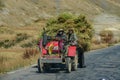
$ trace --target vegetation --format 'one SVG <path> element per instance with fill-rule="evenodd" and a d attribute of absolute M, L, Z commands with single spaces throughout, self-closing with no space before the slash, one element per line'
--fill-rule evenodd
<path fill-rule="evenodd" d="M 39 56 L 38 51 L 36 48 L 36 39 L 37 39 L 40 32 L 39 30 L 40 30 L 42 26 L 38 27 L 28 26 L 30 27 L 11 27 L 13 28 L 7 27 L 0 27 L 0 74 L 1 74 L 14 70 L 18 69 L 22 67 L 28 66 L 35 63 Z M 26 44 L 27 44 L 30 43 L 32 44 L 32 46 L 33 47 L 29 48 L 30 46 L 26 45 L 28 46 L 21 47 L 21 45 Z M 43 25 L 42 23 L 41 25 Z M 12 45 L 13 44 L 15 45 Z M 10 45 L 12 46 L 9 46 Z"/>
<path fill-rule="evenodd" d="M 81 15 L 77 16 L 74 15 L 69 13 L 62 13 L 64 14 L 60 14 L 58 17 L 49 19 L 46 26 L 47 30 L 47 34 L 54 35 L 55 35 L 60 28 L 64 29 L 66 32 L 67 32 L 69 28 L 73 28 L 75 31 L 79 39 L 79 44 L 82 45 L 82 46 L 85 50 L 86 51 L 90 49 L 91 40 L 93 35 L 94 30 L 93 28 L 86 18 L 85 15 Z"/>
<path fill-rule="evenodd" d="M 8 33 L 9 34 L 13 34 L 14 32 L 14 31 L 8 28 L 4 27 L 0 27 L 0 34 Z"/>
<path fill-rule="evenodd" d="M 29 39 L 27 38 L 31 37 L 26 34 L 18 33 L 17 35 L 16 33 L 15 39 L 10 40 L 8 39 L 1 41 L 0 42 L 0 47 L 9 48 L 13 46 L 18 43 L 19 43 L 24 40 Z"/>
<path fill-rule="evenodd" d="M 100 32 L 101 39 L 103 43 L 110 43 L 112 40 L 114 35 L 112 31 L 108 30 L 104 30 Z"/>
<path fill-rule="evenodd" d="M 0 53 L 0 74 L 3 73 L 13 70 L 18 69 L 18 68 L 26 66 L 32 64 L 36 62 L 36 58 L 38 57 L 38 51 L 35 49 L 31 49 L 33 48 L 30 49 L 22 50 L 22 52 L 21 52 L 15 51 L 14 53 L 13 49 L 11 53 L 11 51 L 7 52 L 7 49 L 6 52 Z M 17 52 L 17 55 L 16 53 Z"/>
<path fill-rule="evenodd" d="M 4 6 L 4 5 L 2 1 L 3 0 L 0 0 L 0 11 Z"/>
<path fill-rule="evenodd" d="M 39 53 L 37 49 L 29 48 L 27 49 L 25 49 L 23 56 L 24 59 L 29 59 L 34 56 L 35 56 Z"/>
<path fill-rule="evenodd" d="M 28 48 L 29 47 L 30 48 L 35 47 L 38 41 L 36 40 L 32 40 L 32 41 L 25 43 L 20 46 L 23 48 Z"/>

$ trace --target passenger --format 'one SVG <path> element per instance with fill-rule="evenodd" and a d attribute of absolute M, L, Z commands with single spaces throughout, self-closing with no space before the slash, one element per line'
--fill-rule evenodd
<path fill-rule="evenodd" d="M 68 46 L 72 44 L 72 45 L 76 45 L 77 46 L 78 58 L 79 67 L 82 68 L 86 67 L 84 61 L 84 50 L 78 43 L 78 39 L 75 33 L 74 34 L 74 29 L 69 29 L 67 35 L 68 33 L 68 43 L 67 48 L 68 50 Z"/>
<path fill-rule="evenodd" d="M 56 36 L 55 37 L 61 40 L 59 42 L 60 52 L 65 53 L 66 49 L 65 48 L 65 44 L 67 40 L 67 37 L 64 30 L 63 29 L 59 29 L 59 30 Z"/>
<path fill-rule="evenodd" d="M 57 33 L 56 37 L 66 41 L 67 39 L 66 35 L 63 29 L 59 29 L 58 33 Z"/>
<path fill-rule="evenodd" d="M 67 35 L 68 33 L 68 44 L 72 44 L 77 45 L 77 41 L 78 41 L 76 34 L 75 34 L 73 29 L 69 29 Z"/>

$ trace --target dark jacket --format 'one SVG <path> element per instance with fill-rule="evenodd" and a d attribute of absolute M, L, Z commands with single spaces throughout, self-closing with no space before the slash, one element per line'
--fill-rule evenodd
<path fill-rule="evenodd" d="M 67 37 L 65 33 L 63 34 L 62 35 L 58 33 L 56 36 L 57 37 L 65 41 L 67 40 Z"/>
<path fill-rule="evenodd" d="M 68 34 L 68 42 L 77 42 L 78 38 L 77 40 L 77 37 L 75 33 L 71 34 Z"/>

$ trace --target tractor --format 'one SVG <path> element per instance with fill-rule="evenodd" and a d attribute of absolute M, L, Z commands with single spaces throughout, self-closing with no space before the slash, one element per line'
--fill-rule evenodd
<path fill-rule="evenodd" d="M 67 49 L 66 51 L 64 47 L 65 47 L 65 46 L 63 42 L 64 41 L 55 37 L 53 38 L 55 39 L 50 39 L 49 38 L 47 35 L 46 39 L 49 39 L 49 40 L 45 43 L 47 44 L 44 44 L 44 39 L 40 39 L 38 46 L 40 51 L 40 55 L 38 59 L 38 72 L 42 73 L 49 70 L 55 65 L 59 64 L 63 64 L 65 65 L 65 69 L 69 74 L 72 70 L 73 71 L 77 70 L 78 64 L 78 58 L 77 49 L 76 45 L 71 45 L 67 46 L 66 50 Z M 63 49 L 65 50 L 62 50 Z"/>

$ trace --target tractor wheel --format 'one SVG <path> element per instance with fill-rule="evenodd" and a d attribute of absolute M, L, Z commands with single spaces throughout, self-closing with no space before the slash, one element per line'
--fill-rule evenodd
<path fill-rule="evenodd" d="M 67 72 L 70 73 L 72 68 L 71 58 L 67 57 L 69 58 L 66 58 L 66 64 Z"/>
<path fill-rule="evenodd" d="M 84 55 L 83 52 L 80 56 L 79 54 L 79 67 L 82 68 L 84 67 Z"/>
<path fill-rule="evenodd" d="M 49 64 L 44 64 L 44 70 L 45 72 L 49 72 L 51 67 L 51 65 Z"/>
<path fill-rule="evenodd" d="M 73 60 L 72 65 L 72 70 L 75 71 L 77 70 L 78 66 L 78 56 L 76 55 Z"/>
<path fill-rule="evenodd" d="M 44 68 L 44 66 L 40 59 L 38 59 L 38 71 L 39 73 L 43 73 L 44 71 L 43 66 Z"/>

